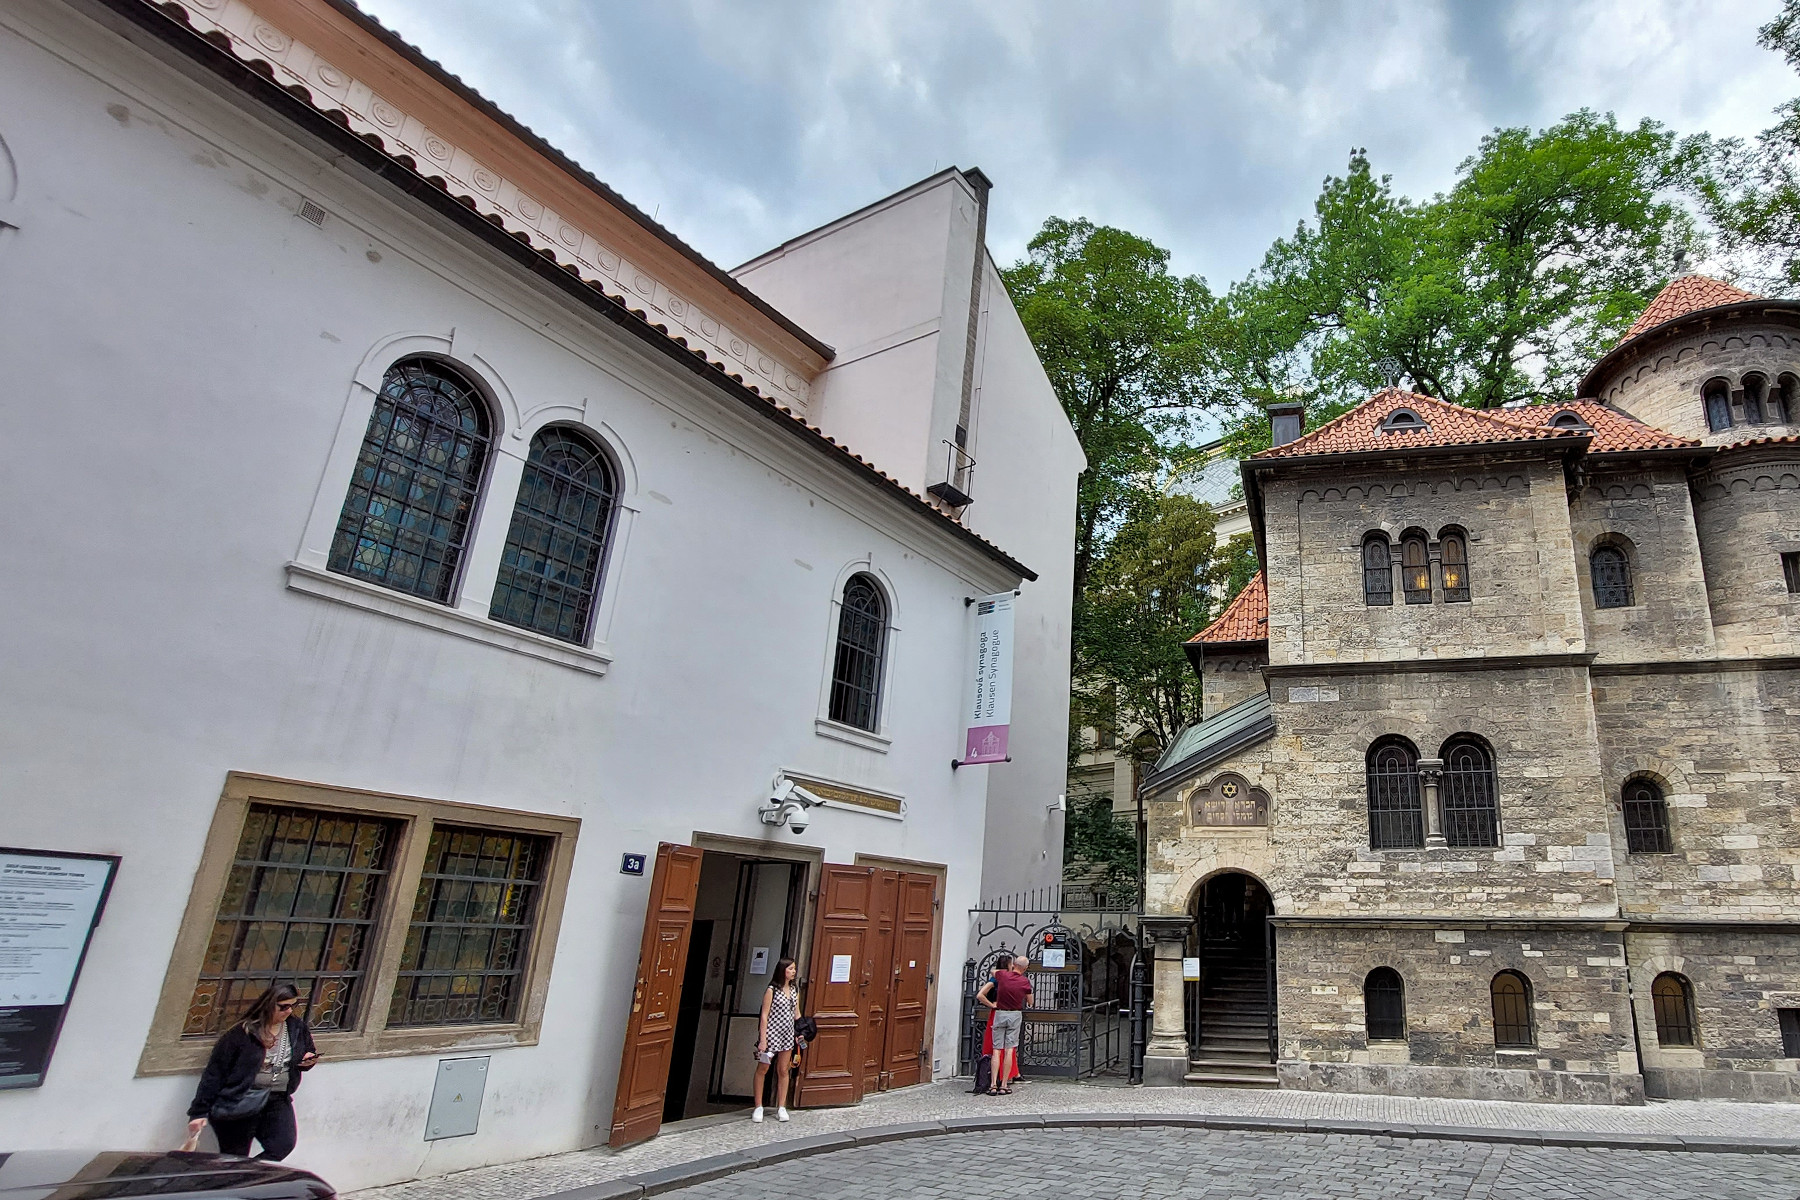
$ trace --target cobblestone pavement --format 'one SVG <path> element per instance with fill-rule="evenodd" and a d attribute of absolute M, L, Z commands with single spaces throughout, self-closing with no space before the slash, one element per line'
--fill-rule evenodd
<path fill-rule="evenodd" d="M 925 1198 L 1074 1196 L 1087 1200 L 1154 1200 L 1169 1197 L 1245 1200 L 1363 1200 L 1478 1200 L 1639 1200 L 1646 1196 L 1706 1197 L 1710 1200 L 1787 1200 L 1800 1195 L 1800 1156 L 1571 1149 L 1345 1135 L 1253 1133 L 1168 1129 L 1044 1130 L 941 1135 L 839 1151 L 755 1169 L 664 1194 L 687 1200 L 787 1200 L 806 1196 L 845 1200 L 912 1200 Z"/>
<path fill-rule="evenodd" d="M 1655 1102 L 1640 1107 L 1539 1104 L 1268 1090 L 1127 1087 L 1035 1081 L 1022 1084 L 1011 1098 L 973 1097 L 968 1080 L 950 1080 L 871 1096 L 860 1107 L 795 1111 L 789 1124 L 751 1124 L 744 1115 L 704 1118 L 671 1126 L 648 1142 L 616 1152 L 600 1148 L 486 1167 L 355 1193 L 354 1200 L 526 1200 L 733 1151 L 826 1133 L 955 1117 L 1034 1113 L 1159 1113 L 1361 1121 L 1484 1128 L 1800 1139 L 1800 1104 L 1734 1104 L 1721 1101 Z M 1798 1188 L 1768 1193 L 1770 1200 L 1800 1199 Z M 1076 1130 L 1048 1131 L 1051 1144 L 1076 1136 Z M 1720 1168 L 1726 1155 L 1691 1156 Z M 797 1163 L 770 1169 L 780 1174 L 805 1164 Z M 1759 1167 L 1773 1163 L 1777 1156 L 1760 1156 Z M 1613 1153 L 1560 1150 L 1551 1154 Z M 1099 1133 L 1101 1137 L 1124 1136 L 1122 1130 Z M 1173 1137 L 1212 1136 L 1190 1131 Z M 1605 1194 L 1584 1190 L 1583 1200 Z"/>

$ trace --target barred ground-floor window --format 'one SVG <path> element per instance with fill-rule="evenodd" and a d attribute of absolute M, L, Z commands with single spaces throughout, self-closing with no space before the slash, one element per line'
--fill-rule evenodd
<path fill-rule="evenodd" d="M 203 1065 L 213 1042 L 266 986 L 279 981 L 293 984 L 323 1052 L 334 1058 L 535 1042 L 579 823 L 577 819 L 394 796 L 233 773 L 216 811 L 139 1069 L 143 1075 L 192 1071 Z"/>

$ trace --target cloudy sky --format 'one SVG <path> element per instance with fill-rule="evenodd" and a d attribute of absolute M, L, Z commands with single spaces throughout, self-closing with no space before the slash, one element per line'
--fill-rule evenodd
<path fill-rule="evenodd" d="M 1771 123 L 1770 108 L 1800 91 L 1800 78 L 1754 40 L 1778 0 L 1344 0 L 1133 3 L 1062 0 L 843 0 L 839 3 L 759 0 L 361 0 L 368 10 L 726 267 L 949 165 L 980 166 L 995 182 L 989 237 L 1000 262 L 1015 260 L 1046 215 L 1081 216 L 1133 230 L 1172 250 L 1175 267 L 1223 286 L 1252 268 L 1269 242 L 1307 215 L 1324 175 L 1341 171 L 1350 146 L 1363 146 L 1404 193 L 1420 197 L 1446 186 L 1482 134 L 1497 125 L 1543 125 L 1582 105 L 1719 134 L 1749 134 Z"/>

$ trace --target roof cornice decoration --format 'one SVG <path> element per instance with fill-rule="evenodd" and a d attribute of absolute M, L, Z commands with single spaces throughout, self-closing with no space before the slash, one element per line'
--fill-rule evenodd
<path fill-rule="evenodd" d="M 599 277 L 607 294 L 630 307 L 648 307 L 670 326 L 687 330 L 689 343 L 727 371 L 754 382 L 774 400 L 806 414 L 812 403 L 807 368 L 756 342 L 669 288 L 655 273 L 552 209 L 388 99 L 258 13 L 246 0 L 170 0 L 155 7 L 182 10 L 192 28 L 248 64 L 267 63 L 280 87 L 307 89 L 307 100 L 359 136 L 379 138 L 382 148 L 542 255 L 587 277 Z"/>

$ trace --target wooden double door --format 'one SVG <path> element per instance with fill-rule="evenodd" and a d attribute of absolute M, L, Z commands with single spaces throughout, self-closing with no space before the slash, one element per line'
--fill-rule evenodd
<path fill-rule="evenodd" d="M 936 877 L 866 865 L 821 867 L 808 968 L 801 981 L 804 1014 L 815 1017 L 819 1030 L 801 1060 L 798 1105 L 829 1106 L 859 1103 L 866 1093 L 921 1082 L 929 1049 L 932 954 L 937 912 Z M 662 1120 L 678 1010 L 700 880 L 701 849 L 664 843 L 657 853 L 622 1057 L 609 1143 L 617 1148 L 655 1135 Z"/>

